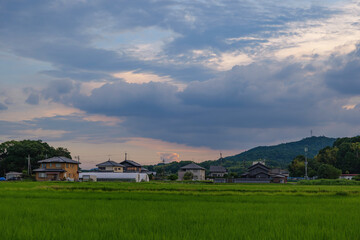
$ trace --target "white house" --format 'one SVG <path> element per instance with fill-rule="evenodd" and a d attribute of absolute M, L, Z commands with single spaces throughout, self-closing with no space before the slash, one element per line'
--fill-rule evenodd
<path fill-rule="evenodd" d="M 203 168 L 198 165 L 194 163 L 190 163 L 192 164 L 189 164 L 180 168 L 178 172 L 178 179 L 181 180 L 179 181 L 184 180 L 184 176 L 187 172 L 191 172 L 193 176 L 193 179 L 191 180 L 197 180 L 201 181 L 205 180 L 205 168 Z"/>

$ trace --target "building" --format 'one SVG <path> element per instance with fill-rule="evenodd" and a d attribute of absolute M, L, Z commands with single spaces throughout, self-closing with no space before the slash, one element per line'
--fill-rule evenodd
<path fill-rule="evenodd" d="M 211 177 L 224 177 L 225 173 L 226 175 L 227 173 L 226 169 L 222 166 L 210 166 L 209 175 Z"/>
<path fill-rule="evenodd" d="M 178 179 L 180 180 L 184 180 L 184 176 L 187 172 L 191 172 L 193 176 L 193 179 L 191 180 L 197 180 L 201 181 L 205 180 L 205 168 L 203 168 L 198 165 L 194 163 L 190 163 L 192 164 L 189 164 L 180 168 L 178 172 Z"/>
<path fill-rule="evenodd" d="M 353 180 L 354 177 L 360 174 L 341 174 L 339 178 L 342 179 Z"/>
<path fill-rule="evenodd" d="M 80 162 L 64 157 L 53 157 L 53 158 L 46 159 L 37 162 L 40 163 L 40 168 L 32 171 L 36 173 L 36 181 L 58 181 L 62 180 L 77 181 L 79 180 L 79 166 Z"/>
<path fill-rule="evenodd" d="M 124 172 L 136 172 L 140 173 L 142 170 L 142 165 L 139 164 L 131 160 L 127 160 L 125 159 L 124 161 L 120 163 L 120 164 L 124 166 Z"/>
<path fill-rule="evenodd" d="M 79 177 L 81 181 L 113 181 L 132 182 L 148 182 L 149 180 L 149 176 L 145 173 L 128 173 L 108 172 L 82 172 L 84 173 L 80 173 Z"/>
<path fill-rule="evenodd" d="M 119 163 L 112 161 L 109 159 L 108 161 L 95 165 L 98 167 L 99 171 L 114 172 L 120 172 L 120 173 L 124 172 L 124 170 L 125 166 Z"/>
<path fill-rule="evenodd" d="M 270 168 L 266 166 L 263 162 L 256 162 L 251 166 L 249 167 L 247 172 L 243 174 L 242 173 L 242 178 L 234 180 L 234 182 L 238 182 L 238 183 L 242 182 L 253 183 L 268 183 L 272 182 L 275 183 L 286 183 L 287 181 L 287 177 L 290 176 L 288 172 L 279 168 L 270 169 Z"/>
<path fill-rule="evenodd" d="M 14 180 L 21 180 L 22 176 L 22 173 L 16 172 L 8 172 L 10 173 L 6 173 L 6 179 L 7 181 L 11 180 L 9 181 Z"/>

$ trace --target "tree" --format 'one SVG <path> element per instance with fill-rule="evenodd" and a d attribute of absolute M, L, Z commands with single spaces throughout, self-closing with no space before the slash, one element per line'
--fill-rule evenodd
<path fill-rule="evenodd" d="M 176 181 L 178 179 L 178 175 L 176 174 L 172 174 L 168 176 L 168 179 L 172 181 Z"/>
<path fill-rule="evenodd" d="M 338 179 L 341 174 L 341 170 L 334 167 L 334 166 L 327 164 L 322 164 L 319 168 L 318 172 L 318 176 L 319 178 L 332 179 Z"/>
<path fill-rule="evenodd" d="M 69 158 L 71 158 L 70 152 L 65 148 L 55 148 L 40 140 L 35 141 L 33 140 L 24 140 L 20 141 L 8 141 L 0 144 L 0 176 L 7 172 L 12 171 L 22 172 L 22 171 L 27 169 L 27 157 L 30 156 L 31 163 L 31 169 L 37 168 L 39 166 L 38 161 L 46 158 L 50 158 L 56 156 L 63 156 Z"/>
<path fill-rule="evenodd" d="M 192 180 L 193 178 L 193 173 L 191 172 L 186 172 L 184 175 L 183 179 L 186 180 Z"/>

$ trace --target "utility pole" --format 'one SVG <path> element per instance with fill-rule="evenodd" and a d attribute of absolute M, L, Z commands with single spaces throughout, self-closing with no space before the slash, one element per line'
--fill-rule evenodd
<path fill-rule="evenodd" d="M 305 177 L 304 175 L 305 180 L 308 180 L 307 168 L 308 162 L 307 161 L 307 157 L 308 147 L 306 147 L 304 148 L 305 154 Z"/>
<path fill-rule="evenodd" d="M 28 162 L 28 175 L 31 176 L 31 167 L 30 156 L 29 153 L 27 158 Z"/>

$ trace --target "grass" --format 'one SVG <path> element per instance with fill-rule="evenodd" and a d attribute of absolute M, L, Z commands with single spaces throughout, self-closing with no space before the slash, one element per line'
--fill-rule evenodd
<path fill-rule="evenodd" d="M 151 183 L 74 183 L 52 182 L 43 183 L 33 182 L 0 182 L 0 234 L 3 239 L 306 239 L 357 239 L 360 234 L 358 223 L 360 219 L 360 186 L 349 186 L 250 184 L 218 184 Z"/>

